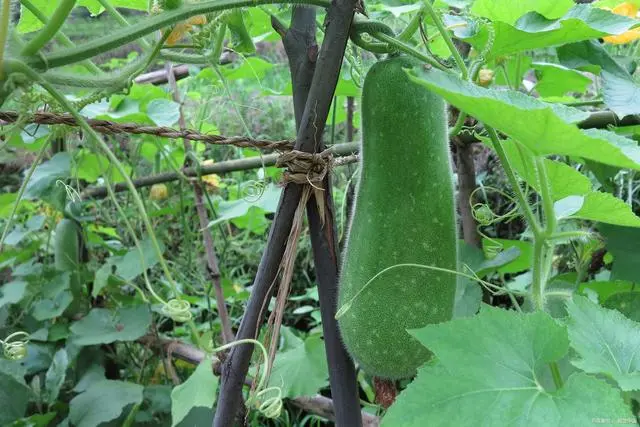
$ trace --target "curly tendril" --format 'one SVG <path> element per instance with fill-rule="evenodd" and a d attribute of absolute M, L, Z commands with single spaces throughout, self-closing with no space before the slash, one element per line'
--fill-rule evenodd
<path fill-rule="evenodd" d="M 489 191 L 497 193 L 506 199 L 515 206 L 505 214 L 500 215 L 493 211 L 487 203 L 476 203 L 471 205 L 471 212 L 473 217 L 478 223 L 477 232 L 489 243 L 485 246 L 485 250 L 490 257 L 495 256 L 502 251 L 503 247 L 501 243 L 482 232 L 481 227 L 489 226 L 498 222 L 512 219 L 518 216 L 518 208 L 516 200 L 511 196 L 503 191 L 493 187 L 478 187 L 469 195 L 469 201 L 471 204 L 477 191 L 481 191 L 485 192 Z"/>
<path fill-rule="evenodd" d="M 57 180 L 56 182 L 56 186 L 58 186 L 62 185 L 64 188 L 66 192 L 68 198 L 72 202 L 81 202 L 82 200 L 80 195 L 76 189 L 67 184 L 61 180 Z"/>
<path fill-rule="evenodd" d="M 281 413 L 283 405 L 282 395 L 282 391 L 281 387 L 265 387 L 267 380 L 267 371 L 263 370 L 261 374 L 256 387 L 247 401 L 247 406 L 252 407 L 258 411 L 267 418 L 271 419 L 278 418 Z M 213 349 L 214 353 L 243 344 L 253 344 L 261 350 L 265 364 L 268 359 L 268 354 L 266 349 L 262 343 L 254 339 L 241 339 Z"/>
<path fill-rule="evenodd" d="M 282 388 L 273 386 L 275 387 L 269 387 L 255 393 L 253 397 L 247 400 L 247 404 L 253 406 L 267 418 L 272 419 L 278 418 L 280 415 L 283 407 L 282 392 Z M 270 394 L 274 394 L 268 398 L 264 396 Z"/>
<path fill-rule="evenodd" d="M 473 218 L 482 226 L 488 226 L 494 223 L 494 219 L 496 218 L 495 214 L 487 204 L 477 203 L 471 206 Z"/>
<path fill-rule="evenodd" d="M 266 188 L 266 184 L 264 180 L 255 181 L 257 180 L 251 180 L 244 183 L 241 188 L 243 201 L 251 202 L 255 202 L 259 200 L 263 195 Z"/>
<path fill-rule="evenodd" d="M 172 299 L 167 302 L 163 302 L 162 313 L 173 320 L 177 322 L 186 322 L 192 319 L 192 314 L 190 310 L 191 307 L 189 302 L 185 300 L 177 299 Z"/>
<path fill-rule="evenodd" d="M 0 340 L 0 347 L 2 347 L 3 354 L 8 360 L 17 361 L 23 359 L 27 356 L 27 345 L 29 342 L 29 334 L 23 331 L 19 331 L 11 334 L 4 339 L 6 340 Z"/>

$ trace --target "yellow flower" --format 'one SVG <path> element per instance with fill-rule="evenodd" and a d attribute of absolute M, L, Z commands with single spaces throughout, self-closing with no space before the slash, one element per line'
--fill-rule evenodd
<path fill-rule="evenodd" d="M 615 44 L 623 44 L 631 42 L 640 38 L 640 28 L 634 28 L 622 34 L 609 36 L 603 38 L 606 43 Z M 632 3 L 626 2 L 617 6 L 611 10 L 612 13 L 632 18 L 636 18 L 638 11 L 638 7 Z"/>
<path fill-rule="evenodd" d="M 194 25 L 203 25 L 207 23 L 207 18 L 203 15 L 196 15 L 183 22 L 178 23 L 174 26 L 172 31 L 166 40 L 165 44 L 170 46 L 176 44 L 186 34 L 192 31 Z"/>
<path fill-rule="evenodd" d="M 202 181 L 207 185 L 208 189 L 212 190 L 216 190 L 220 187 L 220 183 L 221 179 L 218 175 L 214 174 L 209 174 L 211 175 L 202 176 Z M 203 162 L 202 162 L 201 166 L 209 166 L 214 164 L 214 160 L 207 160 Z"/>

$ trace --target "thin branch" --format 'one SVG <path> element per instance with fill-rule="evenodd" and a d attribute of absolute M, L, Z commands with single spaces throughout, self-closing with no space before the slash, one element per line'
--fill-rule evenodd
<path fill-rule="evenodd" d="M 220 272 L 211 230 L 208 229 L 209 220 L 207 211 L 203 202 L 203 191 L 201 186 L 201 182 L 194 180 L 192 184 L 194 190 L 196 210 L 199 218 L 200 225 L 203 235 L 203 240 L 207 261 L 207 269 L 212 282 L 216 298 L 216 303 L 218 314 L 222 327 L 222 343 L 227 344 L 233 340 L 233 334 L 222 288 Z M 186 126 L 179 89 L 176 82 L 171 63 L 167 62 L 165 66 L 167 73 L 169 85 L 172 90 L 172 96 L 174 101 L 179 104 L 179 124 L 181 131 L 185 130 Z M 183 140 L 186 154 L 192 151 L 192 147 L 188 139 Z"/>
<path fill-rule="evenodd" d="M 456 148 L 456 166 L 458 178 L 458 199 L 457 203 L 461 218 L 464 242 L 472 246 L 481 247 L 481 238 L 478 232 L 476 220 L 474 219 L 471 207 L 473 203 L 471 196 L 476 188 L 476 176 L 473 152 L 473 145 L 460 142 L 457 136 L 453 138 Z"/>
<path fill-rule="evenodd" d="M 215 174 L 219 175 L 236 171 L 240 171 L 260 168 L 264 166 L 272 166 L 276 164 L 280 154 L 270 154 L 261 156 L 219 162 L 214 164 L 201 166 L 199 172 L 197 167 L 187 167 L 178 172 L 166 172 L 148 176 L 132 180 L 135 187 L 139 188 L 151 186 L 155 184 L 175 181 L 185 177 L 192 178 Z M 332 167 L 358 162 L 358 157 L 352 154 L 359 151 L 359 143 L 346 143 L 333 145 L 329 152 L 336 156 L 342 156 L 335 158 L 332 162 Z M 102 198 L 107 196 L 107 191 L 105 187 L 93 187 L 82 192 L 81 196 L 84 198 Z M 123 183 L 119 183 L 113 186 L 114 192 L 120 192 L 127 191 L 128 187 Z"/>

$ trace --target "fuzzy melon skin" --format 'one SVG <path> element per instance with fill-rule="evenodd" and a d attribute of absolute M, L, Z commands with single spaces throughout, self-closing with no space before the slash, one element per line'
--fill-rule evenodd
<path fill-rule="evenodd" d="M 82 296 L 82 283 L 80 275 L 80 265 L 82 261 L 82 249 L 81 245 L 82 237 L 82 232 L 80 227 L 73 219 L 63 218 L 57 225 L 55 230 L 54 251 L 54 264 L 57 271 L 71 272 L 70 281 L 70 290 L 74 298 L 74 302 L 70 307 L 71 311 L 76 310 L 80 304 L 80 300 Z"/>
<path fill-rule="evenodd" d="M 401 263 L 415 263 L 457 270 L 457 244 L 454 196 L 447 133 L 447 118 L 443 99 L 410 80 L 403 68 L 415 65 L 413 61 L 400 56 L 375 64 L 367 74 L 362 91 L 362 119 L 363 127 L 362 166 L 343 263 L 339 291 L 339 308 L 347 303 L 376 274 L 387 267 Z M 457 276 L 448 273 L 402 266 L 383 274 L 366 288 L 338 320 L 344 344 L 352 356 L 367 373 L 384 378 L 397 379 L 415 376 L 416 369 L 430 358 L 431 353 L 405 331 L 452 319 Z"/>

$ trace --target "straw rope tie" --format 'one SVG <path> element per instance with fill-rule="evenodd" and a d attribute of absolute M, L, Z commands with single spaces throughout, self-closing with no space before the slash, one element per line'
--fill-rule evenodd
<path fill-rule="evenodd" d="M 276 167 L 286 168 L 282 180 L 282 184 L 292 183 L 304 185 L 308 184 L 318 190 L 324 190 L 316 184 L 321 184 L 328 172 L 333 162 L 333 157 L 330 152 L 326 150 L 320 153 L 309 153 L 296 150 L 292 150 L 279 156 L 276 162 Z"/>

